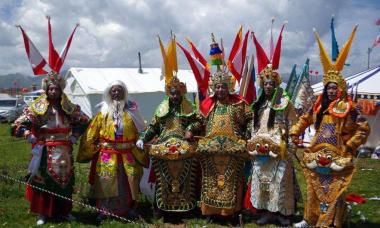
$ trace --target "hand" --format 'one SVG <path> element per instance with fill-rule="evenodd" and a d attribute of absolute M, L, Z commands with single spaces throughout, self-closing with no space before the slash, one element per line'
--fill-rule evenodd
<path fill-rule="evenodd" d="M 31 133 L 31 131 L 29 130 L 25 130 L 24 133 L 25 138 L 27 138 Z"/>
<path fill-rule="evenodd" d="M 291 135 L 291 141 L 296 145 L 300 144 L 300 140 L 299 140 L 298 136 L 294 135 Z"/>
<path fill-rule="evenodd" d="M 140 138 L 136 143 L 136 147 L 142 150 L 144 149 L 144 143 Z"/>
<path fill-rule="evenodd" d="M 190 131 L 186 131 L 185 134 L 185 139 L 189 141 L 193 141 L 194 140 L 193 133 Z"/>
<path fill-rule="evenodd" d="M 75 144 L 77 141 L 77 137 L 73 135 L 72 134 L 69 138 L 70 142 L 73 144 Z"/>
<path fill-rule="evenodd" d="M 29 134 L 27 137 L 27 141 L 32 144 L 33 144 L 37 142 L 37 138 L 32 134 Z"/>
<path fill-rule="evenodd" d="M 353 153 L 354 152 L 352 148 L 350 146 L 346 145 L 344 147 L 344 151 L 347 153 Z"/>

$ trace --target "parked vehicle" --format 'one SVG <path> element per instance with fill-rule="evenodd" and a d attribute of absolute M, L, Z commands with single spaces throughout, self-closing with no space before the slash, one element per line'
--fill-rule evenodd
<path fill-rule="evenodd" d="M 23 94 L 23 98 L 24 102 L 28 105 L 33 101 L 39 97 L 44 91 L 42 90 L 35 90 L 37 91 L 33 91 L 28 93 Z"/>
<path fill-rule="evenodd" d="M 0 94 L 0 122 L 12 122 L 21 115 L 23 110 L 26 106 L 25 102 L 22 100 L 24 99 L 12 97 L 6 94 Z"/>

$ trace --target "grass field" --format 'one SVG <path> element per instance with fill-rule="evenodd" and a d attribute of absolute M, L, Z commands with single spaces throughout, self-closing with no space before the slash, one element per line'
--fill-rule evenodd
<path fill-rule="evenodd" d="M 31 227 L 35 226 L 36 217 L 32 214 L 28 213 L 28 203 L 24 198 L 24 185 L 18 184 L 10 180 L 5 180 L 0 177 L 0 226 L 7 227 Z M 22 179 L 26 174 L 28 163 L 30 156 L 30 146 L 22 139 L 16 139 L 9 136 L 8 128 L 9 124 L 0 124 L 0 173 L 4 175 L 8 175 L 17 179 Z M 367 198 L 380 196 L 380 161 L 366 158 L 360 158 L 357 163 L 357 171 L 349 188 L 348 192 L 353 192 L 358 193 Z M 354 227 L 380 227 L 380 201 L 372 200 L 366 200 L 368 201 L 364 204 L 354 206 L 347 226 Z M 147 203 L 142 206 L 142 212 L 145 221 L 138 221 L 134 224 L 129 224 L 123 223 L 117 220 L 108 220 L 103 223 L 103 227 L 174 227 L 175 225 L 164 223 L 160 220 L 153 220 L 150 205 Z M 73 211 L 73 215 L 77 217 L 78 221 L 71 223 L 56 221 L 50 222 L 44 227 L 94 227 L 96 214 L 88 209 L 75 205 Z M 82 201 L 86 199 L 87 185 L 87 177 L 89 168 L 89 164 L 76 164 L 76 190 L 74 194 L 74 199 Z M 206 220 L 201 218 L 197 219 L 188 219 L 182 224 L 177 224 L 176 227 L 201 227 L 206 224 Z M 305 185 L 303 177 L 298 165 L 296 162 L 297 178 L 301 186 L 303 197 L 305 199 Z M 244 218 L 244 227 L 258 227 L 251 219 Z M 207 227 L 213 227 L 232 226 L 227 223 L 219 223 L 207 224 Z M 300 213 L 296 218 L 298 220 L 302 218 L 302 204 L 298 204 Z M 360 214 L 365 215 L 365 222 L 360 219 Z"/>

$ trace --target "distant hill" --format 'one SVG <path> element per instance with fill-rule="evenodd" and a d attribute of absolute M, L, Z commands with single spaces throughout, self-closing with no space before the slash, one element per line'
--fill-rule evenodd
<path fill-rule="evenodd" d="M 0 75 L 0 88 L 13 88 L 14 86 L 14 81 L 16 81 L 17 85 L 17 87 L 30 87 L 33 83 L 36 84 L 37 88 L 40 88 L 41 84 L 41 80 L 45 77 L 43 76 L 25 75 L 18 73 L 12 73 L 14 74 Z M 66 75 L 67 71 L 68 70 L 63 70 L 60 75 Z"/>
<path fill-rule="evenodd" d="M 41 81 L 43 77 L 29 76 L 18 73 L 16 73 L 14 74 L 0 75 L 0 88 L 7 88 L 14 87 L 14 82 L 18 83 L 17 84 L 17 87 L 30 87 L 33 83 L 37 85 L 38 89 L 40 87 L 41 83 Z"/>

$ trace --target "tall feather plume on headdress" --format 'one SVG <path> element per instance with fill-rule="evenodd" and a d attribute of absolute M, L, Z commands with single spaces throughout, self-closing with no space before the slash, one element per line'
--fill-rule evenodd
<path fill-rule="evenodd" d="M 165 88 L 166 94 L 169 94 L 170 88 L 174 87 L 178 89 L 181 93 L 181 95 L 185 94 L 187 92 L 186 89 L 186 85 L 177 78 L 178 66 L 177 62 L 176 41 L 176 37 L 171 32 L 171 37 L 169 41 L 168 45 L 166 49 L 165 48 L 160 37 L 158 36 L 159 43 L 162 56 L 163 60 L 163 70 L 162 74 L 164 75 L 165 83 Z"/>
<path fill-rule="evenodd" d="M 263 83 L 264 77 L 270 77 L 274 79 L 277 85 L 277 86 L 281 84 L 281 79 L 280 75 L 276 72 L 275 71 L 279 68 L 281 52 L 282 35 L 284 27 L 287 22 L 285 22 L 282 27 L 276 44 L 275 49 L 271 48 L 270 53 L 271 59 L 269 58 L 268 57 L 264 50 L 257 39 L 254 33 L 253 34 L 253 41 L 256 48 L 256 54 L 258 66 L 258 72 L 260 80 L 260 85 L 263 86 Z M 273 20 L 272 18 L 272 22 L 273 24 Z"/>
<path fill-rule="evenodd" d="M 50 16 L 46 16 L 48 23 L 48 30 L 49 50 L 49 54 L 48 63 L 42 56 L 31 40 L 23 29 L 20 25 L 16 25 L 16 27 L 19 27 L 21 31 L 23 36 L 26 53 L 29 61 L 31 65 L 33 71 L 35 75 L 47 75 L 47 77 L 42 80 L 42 88 L 46 89 L 48 84 L 56 84 L 63 88 L 65 87 L 65 82 L 63 78 L 59 74 L 60 71 L 64 63 L 73 38 L 75 32 L 79 24 L 77 23 L 69 37 L 61 53 L 62 54 L 58 54 L 53 44 L 52 35 L 52 30 L 50 20 L 51 20 Z"/>
<path fill-rule="evenodd" d="M 330 81 L 338 84 L 338 86 L 341 90 L 341 91 L 345 93 L 347 89 L 345 80 L 340 72 L 342 71 L 347 57 L 355 35 L 357 30 L 358 24 L 353 29 L 349 38 L 339 53 L 335 63 L 331 60 L 328 54 L 325 49 L 323 44 L 317 31 L 314 29 L 315 36 L 317 41 L 320 52 L 320 59 L 323 69 L 324 73 L 323 78 L 323 83 L 325 87 Z"/>

